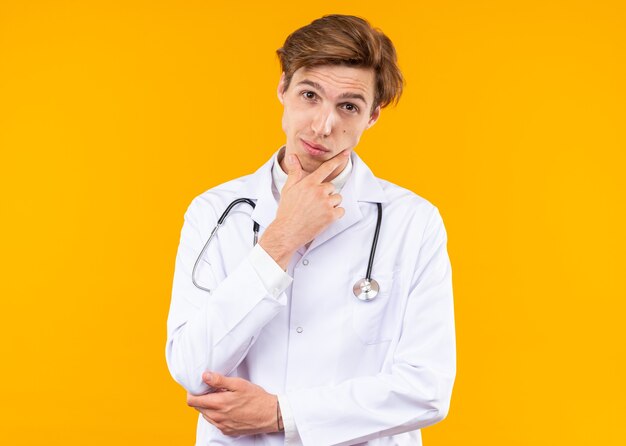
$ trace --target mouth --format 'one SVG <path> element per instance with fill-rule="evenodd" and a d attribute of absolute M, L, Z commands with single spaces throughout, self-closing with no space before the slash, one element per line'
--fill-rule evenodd
<path fill-rule="evenodd" d="M 321 156 L 331 151 L 325 147 L 321 145 L 315 144 L 301 139 L 302 144 L 304 148 L 310 155 L 315 156 Z"/>

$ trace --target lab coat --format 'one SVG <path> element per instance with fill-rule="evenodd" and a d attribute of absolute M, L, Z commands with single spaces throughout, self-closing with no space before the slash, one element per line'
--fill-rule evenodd
<path fill-rule="evenodd" d="M 451 271 L 446 245 L 446 232 L 438 209 L 426 200 L 405 189 L 375 177 L 356 153 L 352 153 L 353 169 L 341 192 L 345 215 L 325 229 L 309 246 L 298 249 L 287 268 L 288 281 L 269 290 L 264 275 L 253 266 L 252 256 L 260 255 L 253 247 L 252 219 L 260 224 L 261 233 L 274 220 L 278 204 L 272 192 L 272 158 L 254 173 L 215 187 L 195 198 L 186 212 L 176 261 L 165 358 L 173 378 L 192 394 L 204 394 L 210 389 L 202 382 L 202 373 L 207 370 L 244 378 L 287 400 L 303 446 L 346 445 L 421 445 L 419 429 L 442 420 L 448 412 L 455 375 L 455 339 Z M 283 433 L 228 438 L 199 416 L 196 445 L 283 445 L 285 440 Z M 355 298 L 352 285 L 365 276 L 377 219 L 376 201 L 383 204 L 383 218 L 371 276 L 381 285 L 379 295 L 368 303 Z M 254 210 L 244 203 L 233 209 L 197 267 L 196 277 L 200 285 L 212 289 L 212 294 L 197 289 L 191 282 L 192 267 L 222 212 L 235 198 L 247 197 L 257 202 Z"/>

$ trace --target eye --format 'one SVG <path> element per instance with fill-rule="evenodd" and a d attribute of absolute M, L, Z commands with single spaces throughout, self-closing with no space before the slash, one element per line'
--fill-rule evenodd
<path fill-rule="evenodd" d="M 312 101 L 316 99 L 317 98 L 317 94 L 315 92 L 311 91 L 303 91 L 301 94 L 304 98 L 310 101 Z"/>
<path fill-rule="evenodd" d="M 355 114 L 359 112 L 359 108 L 354 104 L 350 103 L 347 103 L 342 105 L 342 107 L 347 111 L 352 114 Z"/>

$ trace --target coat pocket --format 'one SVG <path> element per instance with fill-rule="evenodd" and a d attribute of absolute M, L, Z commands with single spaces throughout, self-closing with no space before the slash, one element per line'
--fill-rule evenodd
<path fill-rule="evenodd" d="M 397 280 L 397 274 L 392 271 L 372 274 L 372 278 L 378 282 L 380 289 L 376 297 L 370 301 L 362 301 L 355 297 L 351 289 L 352 323 L 354 332 L 363 343 L 368 345 L 381 343 L 391 340 L 394 332 L 401 321 L 397 321 L 391 316 L 395 305 L 393 301 L 394 291 L 394 281 Z"/>

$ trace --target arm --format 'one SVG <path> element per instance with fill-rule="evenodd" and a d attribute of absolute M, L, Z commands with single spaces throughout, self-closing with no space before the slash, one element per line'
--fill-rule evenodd
<path fill-rule="evenodd" d="M 283 189 L 275 221 L 264 232 L 259 242 L 267 263 L 267 269 L 275 268 L 280 269 L 286 267 L 296 249 L 311 240 L 326 227 L 344 214 L 344 209 L 339 207 L 341 195 L 331 193 L 335 190 L 332 185 L 323 183 L 329 174 L 346 162 L 350 151 L 345 151 L 321 165 L 317 170 L 306 178 L 295 154 L 288 162 L 289 176 Z M 273 432 L 274 420 L 276 429 L 282 429 L 281 411 L 278 405 L 277 396 L 268 393 L 258 386 L 239 378 L 229 378 L 219 375 L 214 368 L 210 374 L 204 374 L 210 385 L 204 384 L 205 388 L 218 388 L 225 391 L 198 396 L 188 395 L 188 404 L 198 410 L 207 421 L 217 427 L 226 435 L 249 435 L 254 433 Z M 297 435 L 294 426 L 291 430 L 286 432 L 288 440 L 290 434 Z M 260 279 L 266 275 L 259 272 Z M 216 387 L 215 380 L 220 384 Z M 228 305 L 228 301 L 221 304 Z"/>
<path fill-rule="evenodd" d="M 292 281 L 284 271 L 296 249 L 312 239 L 327 226 L 343 215 L 345 209 L 338 207 L 342 197 L 332 193 L 334 187 L 322 182 L 332 172 L 347 161 L 350 151 L 345 151 L 325 162 L 306 178 L 296 157 L 292 156 L 289 164 L 289 177 L 284 187 L 275 221 L 264 232 L 259 243 L 241 263 L 218 285 L 215 280 L 208 287 L 213 290 L 210 296 L 193 285 L 191 278 L 194 263 L 206 241 L 199 232 L 200 227 L 214 227 L 217 215 L 206 216 L 201 225 L 202 213 L 196 199 L 186 213 L 176 263 L 172 299 L 168 321 L 167 361 L 170 372 L 176 381 L 192 394 L 205 394 L 211 389 L 202 380 L 202 372 L 209 371 L 227 375 L 233 371 L 245 356 L 261 330 L 286 305 L 286 296 L 282 293 Z M 216 264 L 220 265 L 220 259 L 210 259 Z"/>
<path fill-rule="evenodd" d="M 196 199 L 190 206 L 186 214 L 176 261 L 171 305 L 168 320 L 168 336 L 166 348 L 166 358 L 169 370 L 175 380 L 191 393 L 196 395 L 208 392 L 211 388 L 202 381 L 202 372 L 209 370 L 224 374 L 230 374 L 245 356 L 260 331 L 284 306 L 286 297 L 282 293 L 292 280 L 260 246 L 255 247 L 231 273 L 218 284 L 214 277 L 208 288 L 213 290 L 210 295 L 194 286 L 191 279 L 193 265 L 209 234 L 201 234 L 200 227 L 211 226 L 217 218 L 212 214 L 207 214 L 206 202 L 204 210 Z M 211 259 L 212 264 L 218 264 L 219 259 Z"/>
<path fill-rule="evenodd" d="M 400 337 L 395 346 L 393 357 L 381 373 L 375 376 L 367 376 L 351 379 L 337 385 L 302 389 L 288 393 L 287 398 L 303 444 L 307 446 L 320 444 L 348 445 L 422 428 L 442 420 L 448 411 L 455 374 L 455 337 L 450 263 L 446 249 L 446 233 L 439 212 L 435 209 L 426 228 L 416 268 L 412 278 Z"/>

